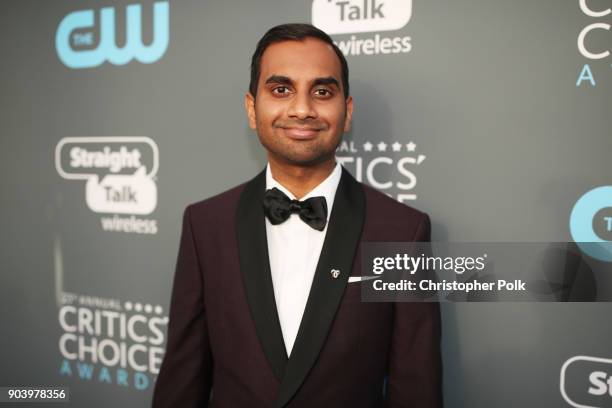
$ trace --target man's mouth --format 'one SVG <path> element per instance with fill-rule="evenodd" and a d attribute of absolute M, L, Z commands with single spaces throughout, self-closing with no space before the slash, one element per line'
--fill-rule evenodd
<path fill-rule="evenodd" d="M 318 128 L 308 127 L 282 127 L 283 131 L 287 137 L 297 140 L 306 140 L 310 139 L 315 138 L 322 129 Z"/>

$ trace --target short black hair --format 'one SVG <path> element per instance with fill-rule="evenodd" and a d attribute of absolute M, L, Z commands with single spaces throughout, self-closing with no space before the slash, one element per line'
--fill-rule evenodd
<path fill-rule="evenodd" d="M 291 40 L 299 41 L 309 37 L 316 38 L 330 45 L 340 60 L 341 66 L 342 83 L 344 91 L 345 100 L 349 95 L 349 74 L 348 65 L 345 57 L 340 49 L 336 45 L 328 34 L 310 24 L 293 23 L 279 25 L 269 29 L 259 41 L 251 60 L 251 72 L 249 90 L 253 97 L 256 97 L 258 81 L 260 76 L 261 60 L 263 54 L 267 47 L 274 43 Z"/>

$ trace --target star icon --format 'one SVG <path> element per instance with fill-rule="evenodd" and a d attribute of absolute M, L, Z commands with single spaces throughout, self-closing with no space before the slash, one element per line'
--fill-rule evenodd
<path fill-rule="evenodd" d="M 398 142 L 396 140 L 396 142 L 392 144 L 392 148 L 394 152 L 396 152 L 401 151 L 401 147 L 402 145 Z"/>
<path fill-rule="evenodd" d="M 379 151 L 386 151 L 387 145 L 387 144 L 381 141 L 382 142 L 378 143 L 377 147 Z"/>
<path fill-rule="evenodd" d="M 407 150 L 411 152 L 415 151 L 416 147 L 416 145 L 415 143 L 411 141 L 410 143 L 406 144 Z"/>
<path fill-rule="evenodd" d="M 373 145 L 373 144 L 368 141 L 367 142 L 363 144 L 364 151 L 368 152 L 371 151 L 372 151 Z"/>

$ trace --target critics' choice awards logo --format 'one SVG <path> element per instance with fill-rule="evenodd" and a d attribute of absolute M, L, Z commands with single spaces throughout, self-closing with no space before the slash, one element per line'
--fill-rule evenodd
<path fill-rule="evenodd" d="M 612 186 L 602 186 L 589 191 L 583 195 L 575 204 L 570 215 L 570 231 L 573 239 L 584 253 L 592 257 L 605 262 L 612 262 Z"/>
<path fill-rule="evenodd" d="M 612 406 L 612 359 L 586 356 L 576 356 L 567 360 L 562 366 L 560 376 L 560 392 L 564 399 L 570 406 L 580 408 L 604 408 Z"/>
<path fill-rule="evenodd" d="M 605 65 L 599 64 L 600 67 L 604 67 L 608 72 L 612 67 L 610 63 L 610 50 L 609 46 L 612 37 L 611 26 L 608 22 L 612 17 L 612 7 L 596 8 L 597 4 L 602 5 L 601 1 L 597 2 L 593 0 L 579 0 L 580 9 L 583 14 L 592 21 L 582 29 L 578 35 L 577 44 L 578 50 L 583 57 L 592 62 L 599 61 L 606 61 Z M 577 87 L 583 85 L 596 86 L 596 81 L 590 63 L 585 63 L 581 69 L 576 84 Z M 608 44 L 608 47 L 597 46 L 597 44 Z"/>
<path fill-rule="evenodd" d="M 368 33 L 375 32 L 397 31 L 403 28 L 410 20 L 412 16 L 412 0 L 314 0 L 312 4 L 312 24 L 331 35 Z M 335 41 L 336 44 L 345 55 L 370 55 L 407 53 L 412 50 L 411 36 L 389 36 L 382 34 L 371 36 L 352 35 L 347 39 Z"/>
<path fill-rule="evenodd" d="M 116 9 L 112 7 L 74 11 L 65 16 L 58 26 L 55 38 L 55 43 L 57 54 L 62 63 L 71 69 L 90 68 L 97 67 L 107 61 L 115 65 L 124 65 L 134 59 L 146 65 L 157 61 L 163 56 L 167 49 L 169 41 L 169 2 L 157 2 L 153 4 L 152 39 L 151 44 L 144 46 L 142 36 L 142 8 L 140 4 L 129 4 L 125 9 L 125 40 L 117 41 Z M 123 47 L 117 44 L 124 43 Z"/>
<path fill-rule="evenodd" d="M 146 304 L 63 292 L 57 319 L 62 331 L 58 344 L 62 359 L 59 370 L 61 376 L 74 378 L 78 380 L 111 384 L 143 391 L 148 389 L 153 385 L 158 374 L 164 353 L 165 335 L 168 319 L 160 305 Z"/>
<path fill-rule="evenodd" d="M 60 176 L 69 180 L 85 180 L 85 201 L 90 210 L 96 213 L 114 213 L 115 217 L 102 217 L 101 223 L 103 230 L 151 234 L 157 233 L 157 220 L 139 219 L 134 215 L 144 215 L 152 213 L 157 205 L 157 186 L 155 180 L 159 165 L 159 151 L 154 141 L 147 137 L 66 137 L 59 142 L 55 150 L 55 161 L 56 169 Z M 127 218 L 118 216 L 117 214 L 132 214 Z"/>
<path fill-rule="evenodd" d="M 359 143 L 352 141 L 342 141 L 336 152 L 337 160 L 353 174 L 358 181 L 363 182 L 387 194 L 400 202 L 412 201 L 418 199 L 415 190 L 417 183 L 416 169 L 425 161 L 426 155 L 417 153 L 417 146 L 412 140 L 408 143 L 377 141 L 369 140 L 363 143 Z"/>

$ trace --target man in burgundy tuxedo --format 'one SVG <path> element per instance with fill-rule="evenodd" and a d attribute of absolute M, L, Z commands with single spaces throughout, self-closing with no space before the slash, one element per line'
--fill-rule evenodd
<path fill-rule="evenodd" d="M 287 24 L 270 29 L 259 42 L 251 64 L 251 84 L 244 100 L 249 123 L 268 152 L 268 167 L 253 179 L 226 192 L 186 207 L 171 301 L 167 348 L 155 387 L 153 408 L 223 407 L 335 407 L 404 407 L 435 408 L 442 407 L 439 304 L 420 302 L 361 302 L 361 241 L 430 241 L 430 217 L 358 182 L 335 161 L 335 152 L 343 133 L 350 129 L 353 105 L 349 91 L 347 62 L 327 34 L 307 24 Z"/>

